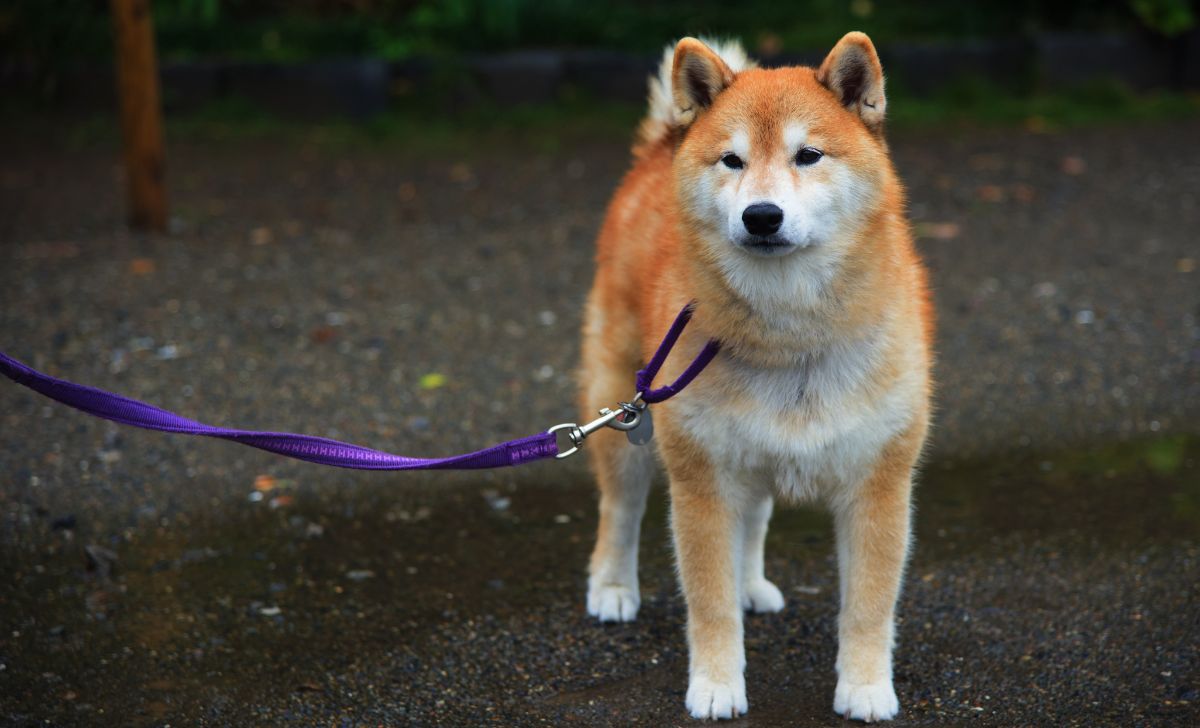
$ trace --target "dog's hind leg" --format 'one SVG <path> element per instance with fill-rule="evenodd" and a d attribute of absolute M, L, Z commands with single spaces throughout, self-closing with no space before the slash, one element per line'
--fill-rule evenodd
<path fill-rule="evenodd" d="M 590 561 L 587 601 L 588 613 L 603 622 L 631 621 L 635 618 L 640 605 L 638 573 L 638 556 L 640 529 L 653 470 L 652 455 L 649 448 L 631 446 L 620 432 L 608 431 L 599 436 L 592 451 L 593 468 L 600 488 L 599 523 L 596 545 Z"/>
<path fill-rule="evenodd" d="M 589 461 L 600 491 L 597 541 L 590 562 L 587 598 L 587 613 L 603 622 L 625 622 L 634 620 L 639 608 L 638 555 L 640 528 L 654 467 L 652 448 L 631 445 L 623 433 L 608 428 L 593 434 L 587 442 Z M 606 326 L 604 313 L 590 305 L 584 343 L 582 397 L 585 414 L 590 417 L 601 407 L 612 407 L 619 401 L 632 397 L 633 375 L 638 366 L 636 337 L 619 329 L 633 326 L 632 322 L 613 322 L 611 316 Z"/>
<path fill-rule="evenodd" d="M 744 610 L 759 613 L 779 612 L 784 606 L 784 598 L 777 586 L 765 578 L 764 567 L 764 552 L 768 525 L 773 509 L 773 500 L 770 494 L 762 493 L 759 497 L 746 505 L 742 513 L 742 579 L 741 602 Z"/>

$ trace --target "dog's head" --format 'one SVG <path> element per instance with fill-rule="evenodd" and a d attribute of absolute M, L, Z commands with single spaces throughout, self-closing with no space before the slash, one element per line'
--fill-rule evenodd
<path fill-rule="evenodd" d="M 675 48 L 671 76 L 671 90 L 677 124 L 683 130 L 674 161 L 675 184 L 686 225 L 705 248 L 705 255 L 727 270 L 773 266 L 806 250 L 832 252 L 835 247 L 849 245 L 878 207 L 891 168 L 882 134 L 885 108 L 884 77 L 874 46 L 865 34 L 854 32 L 843 37 L 819 68 L 750 69 L 736 73 L 710 47 L 692 37 L 681 40 Z"/>

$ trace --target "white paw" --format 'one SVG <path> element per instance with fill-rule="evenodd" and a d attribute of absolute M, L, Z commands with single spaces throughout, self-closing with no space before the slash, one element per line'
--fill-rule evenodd
<path fill-rule="evenodd" d="M 743 590 L 742 605 L 743 610 L 758 613 L 772 613 L 781 611 L 784 607 L 784 598 L 780 590 L 772 583 L 764 578 L 746 584 Z"/>
<path fill-rule="evenodd" d="M 869 722 L 889 720 L 895 717 L 899 711 L 899 703 L 890 680 L 884 680 L 873 683 L 853 683 L 839 678 L 835 693 L 834 711 L 844 717 Z"/>
<path fill-rule="evenodd" d="M 597 618 L 602 622 L 629 622 L 635 620 L 640 604 L 640 596 L 637 589 L 618 584 L 602 584 L 589 586 L 587 601 L 587 610 L 589 615 Z"/>
<path fill-rule="evenodd" d="M 717 682 L 700 675 L 694 676 L 690 679 L 685 704 L 692 718 L 707 720 L 726 719 L 745 714 L 748 710 L 744 676 L 739 674 L 735 680 L 728 682 Z"/>

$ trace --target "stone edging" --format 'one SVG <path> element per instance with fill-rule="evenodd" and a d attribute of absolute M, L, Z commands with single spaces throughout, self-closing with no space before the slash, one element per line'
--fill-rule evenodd
<path fill-rule="evenodd" d="M 424 96 L 452 109 L 479 103 L 505 105 L 554 102 L 568 89 L 577 90 L 592 98 L 636 102 L 645 97 L 645 78 L 655 70 L 657 56 L 601 50 L 533 50 L 447 60 L 424 58 L 395 62 L 366 58 L 330 59 L 291 64 L 261 62 L 205 61 L 163 64 L 163 95 L 169 110 L 187 110 L 221 99 L 243 97 L 272 112 L 309 117 L 340 115 L 362 118 L 385 110 L 393 100 Z M 983 79 L 1000 87 L 1062 89 L 1102 78 L 1116 79 L 1134 88 L 1200 89 L 1200 29 L 1168 42 L 1132 34 L 1043 33 L 1028 39 L 992 40 L 954 44 L 900 43 L 879 48 L 890 81 L 917 95 L 932 93 L 965 76 Z M 63 75 L 53 99 L 66 108 L 99 108 L 112 102 L 112 73 L 110 68 L 86 67 Z M 0 69 L 0 90 L 29 92 L 33 75 L 18 68 Z M 766 66 L 819 63 L 823 53 L 787 53 L 760 60 Z"/>

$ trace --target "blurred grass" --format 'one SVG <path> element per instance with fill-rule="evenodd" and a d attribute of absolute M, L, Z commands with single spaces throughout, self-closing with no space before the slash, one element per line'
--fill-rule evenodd
<path fill-rule="evenodd" d="M 978 80 L 964 79 L 929 97 L 891 96 L 888 105 L 889 123 L 895 128 L 984 125 L 988 126 L 1023 125 L 1033 131 L 1046 131 L 1108 123 L 1186 118 L 1200 114 L 1200 94 L 1163 91 L 1135 93 L 1122 83 L 1100 81 L 1065 92 L 1016 94 Z"/>
<path fill-rule="evenodd" d="M 159 49 L 164 59 L 227 58 L 286 61 L 345 55 L 400 59 L 413 56 L 492 52 L 525 48 L 604 48 L 649 52 L 682 35 L 712 34 L 738 38 L 752 50 L 827 48 L 848 29 L 867 31 L 877 42 L 947 40 L 1021 35 L 1044 30 L 1152 30 L 1167 36 L 1192 28 L 1196 17 L 1186 0 L 1060 0 L 1049 4 L 1006 0 L 927 0 L 921 3 L 880 2 L 876 0 L 798 0 L 787 3 L 759 0 L 731 3 L 720 0 L 608 0 L 602 3 L 578 0 L 157 0 L 153 6 Z M 66 61 L 107 59 L 111 52 L 111 30 L 104 0 L 8 0 L 0 5 L 0 57 L 22 57 L 50 70 Z"/>
<path fill-rule="evenodd" d="M 366 119 L 332 118 L 309 120 L 280 116 L 247 99 L 234 97 L 208 103 L 196 110 L 166 116 L 166 139 L 199 143 L 271 141 L 332 147 L 386 146 L 424 155 L 459 153 L 473 146 L 482 152 L 493 147 L 515 147 L 553 153 L 567 145 L 591 140 L 608 141 L 630 138 L 644 110 L 640 105 L 567 99 L 557 103 L 499 107 L 481 102 L 462 109 L 399 107 Z M 115 114 L 68 116 L 31 107 L 16 108 L 10 103 L 2 115 L 13 134 L 54 135 L 74 148 L 117 143 L 119 130 Z"/>
<path fill-rule="evenodd" d="M 331 147 L 381 145 L 427 155 L 443 154 L 474 146 L 482 151 L 498 145 L 552 153 L 572 145 L 592 141 L 614 142 L 630 139 L 645 108 L 640 104 L 598 101 L 573 93 L 557 103 L 499 107 L 480 102 L 460 109 L 426 102 L 403 105 L 365 120 L 340 119 L 302 120 L 281 117 L 246 99 L 230 98 L 207 104 L 198 110 L 167 116 L 167 139 L 198 143 L 235 141 L 274 140 Z M 953 130 L 964 132 L 979 128 L 1020 126 L 1032 132 L 1048 133 L 1089 126 L 1200 117 L 1200 94 L 1171 92 L 1135 93 L 1118 83 L 1098 83 L 1069 92 L 1019 94 L 967 79 L 932 97 L 914 97 L 894 92 L 889 99 L 889 127 L 892 131 Z M 16 133 L 65 135 L 64 143 L 81 146 L 116 142 L 118 132 L 115 114 L 94 114 L 84 117 L 66 117 L 11 103 L 1 105 L 7 125 Z"/>
<path fill-rule="evenodd" d="M 611 140 L 631 136 L 643 110 L 640 105 L 611 102 L 595 102 L 580 98 L 569 98 L 556 103 L 499 107 L 482 102 L 454 111 L 430 106 L 402 106 L 361 121 L 346 119 L 303 121 L 283 119 L 239 98 L 208 105 L 197 112 L 167 118 L 168 135 L 199 141 L 285 137 L 300 142 L 327 146 L 350 145 L 385 145 L 436 154 L 461 150 L 465 146 L 489 147 L 497 145 L 517 146 L 552 153 L 567 145 L 590 139 Z"/>
<path fill-rule="evenodd" d="M 168 117 L 169 137 L 196 140 L 283 138 L 324 145 L 387 144 L 439 153 L 462 148 L 462 144 L 506 144 L 550 152 L 589 139 L 609 140 L 630 138 L 644 110 L 641 104 L 596 101 L 575 95 L 557 103 L 498 108 L 483 103 L 453 112 L 432 104 L 397 108 L 363 121 L 340 119 L 316 122 L 286 119 L 239 98 L 212 103 L 196 112 Z M 964 82 L 931 97 L 889 97 L 889 127 L 898 131 L 958 128 L 1021 126 L 1033 132 L 1056 132 L 1075 127 L 1200 117 L 1200 95 L 1165 91 L 1137 94 L 1120 84 L 1105 83 L 1058 94 L 1017 95 L 982 83 Z M 78 141 L 109 136 L 115 139 L 115 121 L 104 116 L 79 126 L 76 135 Z"/>

